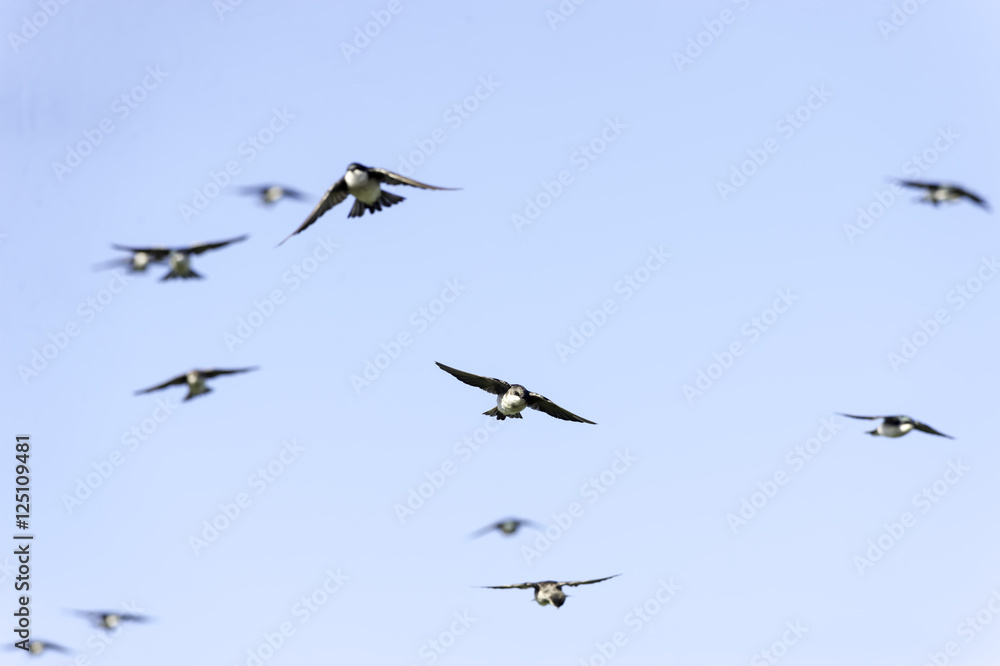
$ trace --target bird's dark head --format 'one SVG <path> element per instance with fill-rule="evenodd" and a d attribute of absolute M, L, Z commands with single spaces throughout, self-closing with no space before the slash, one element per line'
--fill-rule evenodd
<path fill-rule="evenodd" d="M 347 171 L 367 171 L 369 168 L 357 162 L 353 162 L 347 166 Z"/>
<path fill-rule="evenodd" d="M 523 386 L 515 384 L 510 387 L 509 392 L 519 398 L 525 398 L 528 392 Z"/>

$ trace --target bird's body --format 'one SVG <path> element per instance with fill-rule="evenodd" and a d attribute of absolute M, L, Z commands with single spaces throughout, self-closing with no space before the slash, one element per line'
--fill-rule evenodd
<path fill-rule="evenodd" d="M 27 648 L 30 655 L 39 655 L 47 651 L 63 653 L 70 653 L 70 650 L 63 646 L 50 642 L 39 640 L 33 640 L 27 644 Z"/>
<path fill-rule="evenodd" d="M 901 185 L 925 190 L 924 196 L 919 200 L 938 206 L 941 202 L 954 201 L 966 198 L 988 211 L 990 205 L 981 197 L 959 186 L 945 183 L 936 183 L 916 181 L 898 181 Z"/>
<path fill-rule="evenodd" d="M 456 189 L 435 186 L 420 182 L 381 168 L 370 167 L 357 163 L 351 163 L 344 174 L 324 195 L 305 222 L 283 241 L 303 231 L 315 222 L 327 211 L 344 200 L 350 195 L 355 197 L 355 202 L 347 217 L 361 217 L 367 210 L 373 214 L 384 206 L 389 207 L 404 200 L 405 198 L 383 190 L 382 185 L 406 185 L 423 189 L 440 190 L 449 190 Z"/>
<path fill-rule="evenodd" d="M 130 273 L 136 273 L 145 272 L 150 265 L 156 263 L 161 263 L 167 259 L 171 252 L 170 248 L 164 247 L 138 248 L 129 248 L 117 245 L 111 245 L 116 249 L 128 251 L 132 253 L 130 257 L 108 261 L 95 267 L 101 269 L 123 267 Z"/>
<path fill-rule="evenodd" d="M 882 423 L 867 433 L 876 436 L 881 436 L 893 438 L 902 437 L 914 429 L 931 434 L 951 439 L 955 438 L 940 432 L 929 426 L 904 415 L 892 416 L 864 416 L 840 413 L 840 415 L 852 418 L 866 420 L 873 420 L 882 419 Z"/>
<path fill-rule="evenodd" d="M 521 413 L 528 407 L 548 414 L 558 419 L 591 424 L 595 423 L 569 412 L 542 395 L 529 391 L 521 385 L 509 383 L 499 379 L 476 375 L 455 369 L 438 362 L 436 365 L 464 383 L 497 395 L 497 406 L 483 413 L 484 415 L 491 416 L 501 420 L 508 418 L 522 418 Z"/>
<path fill-rule="evenodd" d="M 188 388 L 188 393 L 184 400 L 186 401 L 203 394 L 209 393 L 213 390 L 206 385 L 205 380 L 219 375 L 234 374 L 255 370 L 255 367 L 235 369 L 192 370 L 163 383 L 143 390 L 136 391 L 137 395 L 151 392 L 165 388 L 172 385 L 181 385 L 186 384 Z"/>
<path fill-rule="evenodd" d="M 582 581 L 566 582 L 546 581 L 498 586 L 484 586 L 488 589 L 534 589 L 534 599 L 540 606 L 552 605 L 558 608 L 563 605 L 567 596 L 561 589 L 565 586 L 577 586 L 601 582 L 617 576 L 617 575 L 597 579 Z"/>

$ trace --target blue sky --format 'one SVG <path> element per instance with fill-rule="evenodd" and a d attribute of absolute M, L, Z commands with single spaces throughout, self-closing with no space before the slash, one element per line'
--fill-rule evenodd
<path fill-rule="evenodd" d="M 400 0 L 353 3 L 41 3 L 5 6 L 2 108 L 8 209 L 1 230 L 6 451 L 19 433 L 32 436 L 33 634 L 76 650 L 41 657 L 52 664 L 303 664 L 611 664 L 992 665 L 1000 648 L 996 413 L 1000 292 L 997 217 L 967 202 L 931 208 L 890 179 L 953 180 L 997 202 L 996 41 L 1000 8 L 988 2 L 698 3 L 519 2 L 459 7 Z M 392 188 L 407 201 L 376 214 L 347 220 L 348 201 L 277 249 L 351 161 L 388 168 L 456 192 Z M 194 258 L 205 280 L 158 282 L 162 268 L 124 278 L 92 266 L 120 255 L 109 244 L 177 246 L 246 235 L 248 241 Z M 439 371 L 434 362 L 523 384 L 600 425 L 570 424 L 536 412 L 500 423 L 480 415 L 495 399 Z M 873 438 L 839 413 L 908 414 L 956 437 Z M 182 404 L 183 388 L 132 395 L 191 368 L 249 367 L 259 371 L 212 381 L 213 394 Z M 621 577 L 576 589 L 562 609 L 536 606 L 528 590 L 484 590 L 477 586 L 612 576 Z M 127 603 L 156 619 L 105 638 L 67 609 L 117 609 Z M 236 189 L 273 181 L 303 190 L 310 198 L 265 207 Z M 472 531 L 510 514 L 540 521 L 548 532 L 467 538 Z M 15 600 L 7 560 L 0 574 L 9 608 Z"/>

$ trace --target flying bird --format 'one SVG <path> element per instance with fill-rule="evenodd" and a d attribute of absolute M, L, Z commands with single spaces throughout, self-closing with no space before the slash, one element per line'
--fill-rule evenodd
<path fill-rule="evenodd" d="M 585 581 L 563 582 L 547 581 L 498 586 L 482 586 L 487 589 L 526 589 L 530 588 L 534 589 L 534 600 L 541 606 L 551 604 L 558 608 L 563 605 L 567 596 L 561 589 L 565 586 L 577 586 L 601 582 L 620 575 L 620 573 L 609 577 Z"/>
<path fill-rule="evenodd" d="M 174 385 L 188 384 L 188 393 L 184 400 L 186 401 L 203 394 L 209 393 L 213 390 L 205 385 L 205 380 L 216 376 L 241 373 L 256 370 L 257 366 L 245 368 L 233 369 L 193 370 L 155 386 L 134 392 L 138 395 L 156 391 Z"/>
<path fill-rule="evenodd" d="M 843 413 L 837 414 L 856 419 L 870 420 L 883 419 L 882 423 L 873 430 L 865 432 L 874 436 L 900 437 L 915 429 L 927 433 L 951 439 L 955 438 L 940 432 L 927 425 L 917 421 L 908 416 L 901 415 L 897 416 L 862 416 Z"/>
<path fill-rule="evenodd" d="M 237 237 L 223 241 L 193 245 L 188 247 L 171 249 L 168 259 L 170 270 L 160 281 L 164 281 L 176 278 L 186 279 L 195 278 L 200 279 L 204 277 L 190 268 L 190 256 L 202 254 L 207 251 L 218 249 L 246 239 L 248 235 Z"/>
<path fill-rule="evenodd" d="M 536 522 L 524 519 L 512 518 L 508 518 L 484 527 L 470 535 L 470 538 L 478 538 L 492 531 L 497 530 L 508 536 L 515 534 L 522 526 L 526 526 L 536 528 L 541 528 L 542 526 Z"/>
<path fill-rule="evenodd" d="M 70 653 L 71 651 L 65 647 L 54 643 L 40 640 L 33 640 L 27 644 L 27 651 L 32 655 L 39 655 L 46 651 L 65 653 Z M 16 648 L 8 648 L 12 650 Z"/>
<path fill-rule="evenodd" d="M 74 611 L 76 614 L 89 619 L 101 628 L 110 630 L 114 629 L 125 622 L 134 622 L 138 623 L 145 622 L 149 620 L 147 616 L 109 611 Z"/>
<path fill-rule="evenodd" d="M 943 201 L 955 201 L 966 198 L 988 211 L 990 210 L 989 204 L 979 196 L 956 185 L 950 184 L 900 180 L 899 183 L 904 186 L 926 190 L 924 196 L 919 200 L 931 203 L 936 206 Z"/>
<path fill-rule="evenodd" d="M 405 198 L 383 190 L 382 185 L 406 185 L 424 189 L 439 190 L 454 190 L 460 188 L 448 188 L 434 186 L 420 182 L 381 168 L 369 167 L 356 163 L 350 163 L 346 172 L 323 196 L 321 200 L 305 221 L 291 234 L 278 245 L 281 245 L 293 236 L 303 231 L 315 222 L 327 211 L 351 195 L 356 198 L 348 217 L 361 217 L 366 210 L 372 213 L 382 210 L 382 206 L 389 207 L 404 200 Z"/>
<path fill-rule="evenodd" d="M 151 263 L 162 263 L 169 255 L 172 249 L 165 247 L 135 248 L 112 244 L 113 249 L 131 252 L 133 256 L 126 258 L 121 258 L 102 263 L 95 266 L 98 270 L 117 267 L 124 267 L 131 273 L 144 272 Z"/>
<path fill-rule="evenodd" d="M 240 194 L 249 195 L 254 195 L 260 198 L 262 203 L 268 205 L 273 204 L 283 198 L 302 200 L 306 198 L 304 194 L 296 190 L 278 185 L 258 185 L 254 186 L 244 186 L 240 188 Z"/>
<path fill-rule="evenodd" d="M 559 419 L 596 425 L 596 423 L 576 415 L 560 407 L 544 396 L 529 391 L 519 384 L 510 384 L 502 380 L 467 373 L 436 362 L 437 366 L 467 384 L 497 395 L 497 406 L 483 413 L 488 416 L 495 416 L 499 421 L 508 418 L 522 418 L 520 412 L 529 407 Z"/>

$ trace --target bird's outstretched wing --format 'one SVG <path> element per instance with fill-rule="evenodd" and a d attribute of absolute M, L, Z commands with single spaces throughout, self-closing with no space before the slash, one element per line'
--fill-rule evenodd
<path fill-rule="evenodd" d="M 505 381 L 494 378 L 476 375 L 455 369 L 436 361 L 437 366 L 450 374 L 464 383 L 481 389 L 495 395 L 501 395 L 505 393 L 510 389 L 511 385 Z"/>
<path fill-rule="evenodd" d="M 163 246 L 149 247 L 145 248 L 137 247 L 125 246 L 117 244 L 111 244 L 111 247 L 118 250 L 131 252 L 134 253 L 145 253 L 155 260 L 163 260 L 170 254 L 171 250 L 170 248 Z"/>
<path fill-rule="evenodd" d="M 323 196 L 321 200 L 302 224 L 287 237 L 278 244 L 279 246 L 295 235 L 301 232 L 310 226 L 320 218 L 323 214 L 336 205 L 342 202 L 349 194 L 345 178 L 341 178 L 333 184 Z"/>
<path fill-rule="evenodd" d="M 558 586 L 576 586 L 601 582 L 621 575 L 617 574 L 611 576 L 598 579 L 589 580 L 585 581 L 563 582 L 558 583 Z"/>
<path fill-rule="evenodd" d="M 881 416 L 865 416 L 855 415 L 843 413 L 836 413 L 839 415 L 848 417 L 856 419 L 870 420 L 883 419 L 887 417 Z"/>
<path fill-rule="evenodd" d="M 914 428 L 923 432 L 952 439 L 956 439 L 953 436 L 947 435 L 938 431 L 931 427 L 923 423 L 914 420 L 913 422 Z"/>
<path fill-rule="evenodd" d="M 963 188 L 955 187 L 954 189 L 956 193 L 969 199 L 989 212 L 991 206 L 981 197 Z"/>
<path fill-rule="evenodd" d="M 928 191 L 938 189 L 941 185 L 937 183 L 931 183 L 918 181 L 914 181 L 898 180 L 899 184 L 905 186 L 915 188 L 920 188 L 928 190 Z"/>
<path fill-rule="evenodd" d="M 483 536 L 493 531 L 500 529 L 500 523 L 495 523 L 484 527 L 470 534 L 469 538 L 478 538 Z"/>
<path fill-rule="evenodd" d="M 529 407 L 535 410 L 540 411 L 559 419 L 590 424 L 597 424 L 595 422 L 585 419 L 566 410 L 560 407 L 547 398 L 539 394 L 530 391 L 526 399 Z"/>
<path fill-rule="evenodd" d="M 201 370 L 199 372 L 203 377 L 209 378 L 221 375 L 241 373 L 256 370 L 257 366 L 235 369 L 223 369 Z"/>
<path fill-rule="evenodd" d="M 480 586 L 486 589 L 511 589 L 515 588 L 520 589 L 530 589 L 535 587 L 538 583 L 523 583 L 521 584 L 517 584 L 497 586 Z"/>
<path fill-rule="evenodd" d="M 162 389 L 174 385 L 187 384 L 187 375 L 185 373 L 163 383 L 146 389 L 135 391 L 136 395 L 147 393 Z"/>
<path fill-rule="evenodd" d="M 248 235 L 244 235 L 223 241 L 193 245 L 187 248 L 180 248 L 180 250 L 188 253 L 197 255 L 207 251 L 220 248 L 236 242 L 240 242 L 248 238 Z"/>
<path fill-rule="evenodd" d="M 433 186 L 395 173 L 386 169 L 380 168 L 369 168 L 369 173 L 376 174 L 376 176 L 381 183 L 392 185 L 406 185 L 424 189 L 437 190 L 449 190 L 454 191 L 462 188 L 453 188 Z"/>

